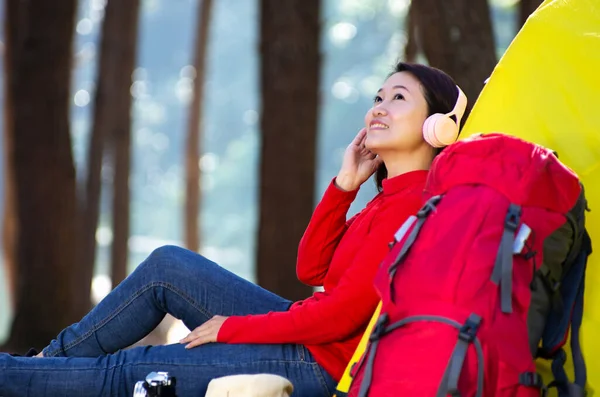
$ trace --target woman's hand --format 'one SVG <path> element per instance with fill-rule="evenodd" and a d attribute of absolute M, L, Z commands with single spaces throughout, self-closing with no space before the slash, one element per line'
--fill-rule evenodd
<path fill-rule="evenodd" d="M 207 343 L 216 342 L 218 333 L 221 327 L 228 317 L 222 316 L 215 316 L 192 331 L 184 338 L 180 340 L 180 344 L 188 343 L 184 348 L 189 349 Z"/>
<path fill-rule="evenodd" d="M 336 185 L 341 189 L 347 191 L 352 191 L 358 189 L 377 169 L 381 163 L 381 159 L 371 152 L 365 147 L 365 142 L 367 135 L 366 128 L 362 128 L 345 151 L 341 168 L 335 180 Z"/>

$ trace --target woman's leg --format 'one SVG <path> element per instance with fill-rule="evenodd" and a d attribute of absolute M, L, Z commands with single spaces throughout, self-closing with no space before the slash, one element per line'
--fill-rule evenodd
<path fill-rule="evenodd" d="M 288 344 L 282 345 L 259 345 L 221 344 L 213 343 L 187 350 L 180 344 L 151 347 L 139 347 L 96 358 L 34 358 L 12 357 L 6 354 L 0 354 L 0 396 L 7 397 L 33 396 L 40 397 L 60 396 L 97 397 L 105 396 L 118 397 L 132 397 L 135 382 L 142 380 L 152 371 L 166 371 L 176 378 L 177 397 L 200 397 L 205 395 L 207 386 L 211 379 L 229 375 L 266 373 L 280 375 L 290 380 L 294 386 L 294 397 L 309 397 L 332 396 L 336 383 L 314 360 L 311 354 L 304 346 Z"/>
<path fill-rule="evenodd" d="M 196 253 L 175 246 L 166 246 L 157 249 L 128 277 L 121 283 L 79 322 L 66 328 L 43 351 L 44 357 L 95 357 L 116 352 L 137 342 L 154 329 L 168 313 L 181 320 L 190 329 L 194 329 L 215 315 L 227 316 L 266 313 L 270 311 L 284 311 L 288 309 L 291 302 L 267 291 L 250 282 L 239 277 Z"/>

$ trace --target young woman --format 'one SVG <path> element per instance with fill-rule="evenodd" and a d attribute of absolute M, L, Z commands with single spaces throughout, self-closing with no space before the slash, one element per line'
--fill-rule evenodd
<path fill-rule="evenodd" d="M 379 300 L 373 286 L 374 275 L 400 225 L 419 209 L 427 171 L 437 151 L 423 137 L 423 125 L 428 115 L 453 111 L 458 98 L 458 90 L 452 79 L 443 72 L 426 66 L 400 63 L 383 84 L 365 118 L 365 125 L 346 150 L 340 171 L 325 192 L 299 245 L 297 265 L 298 279 L 309 285 L 325 288 L 304 301 L 290 302 L 238 277 L 198 254 L 173 246 L 159 247 L 80 322 L 65 329 L 35 358 L 0 354 L 0 396 L 131 396 L 135 383 L 153 371 L 167 371 L 177 379 L 178 397 L 203 396 L 211 379 L 236 374 L 271 373 L 286 377 L 293 383 L 296 397 L 331 396 Z M 178 344 L 120 350 L 138 341 L 155 328 L 167 312 L 180 319 L 193 331 Z M 347 212 L 360 186 L 374 173 L 380 193 L 358 214 L 346 222 Z"/>

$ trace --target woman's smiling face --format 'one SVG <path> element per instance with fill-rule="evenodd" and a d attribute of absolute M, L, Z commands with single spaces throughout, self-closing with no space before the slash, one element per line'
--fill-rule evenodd
<path fill-rule="evenodd" d="M 375 97 L 373 107 L 366 113 L 365 122 L 367 130 L 367 138 L 364 145 L 375 154 L 384 151 L 413 151 L 425 143 L 422 133 L 422 127 L 429 113 L 428 106 L 419 81 L 410 72 L 399 72 L 391 75 L 385 82 Z"/>

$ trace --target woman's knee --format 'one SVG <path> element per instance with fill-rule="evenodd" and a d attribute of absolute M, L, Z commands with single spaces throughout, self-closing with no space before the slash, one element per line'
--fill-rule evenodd
<path fill-rule="evenodd" d="M 203 256 L 184 248 L 172 245 L 166 245 L 155 249 L 139 267 L 142 271 L 160 274 L 168 273 L 177 277 L 188 277 L 195 273 L 204 271 L 217 265 L 212 262 Z"/>
<path fill-rule="evenodd" d="M 165 245 L 157 248 L 153 250 L 150 254 L 147 259 L 154 262 L 171 262 L 182 256 L 187 254 L 190 251 L 184 248 L 178 246 L 172 245 Z"/>

